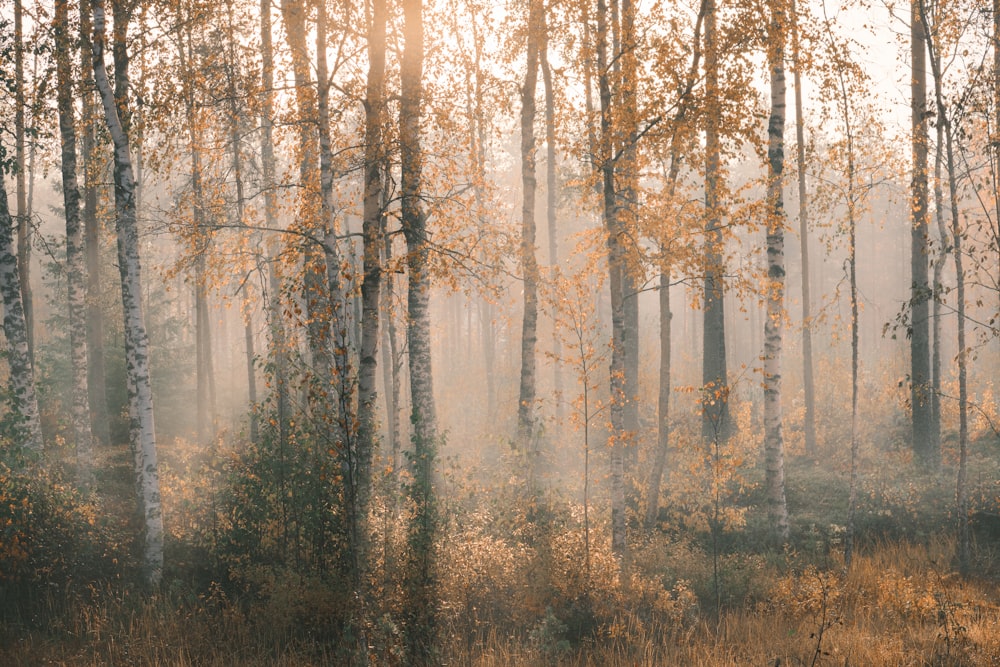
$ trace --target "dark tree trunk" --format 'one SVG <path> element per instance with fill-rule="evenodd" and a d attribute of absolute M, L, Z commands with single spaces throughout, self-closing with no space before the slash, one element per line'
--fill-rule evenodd
<path fill-rule="evenodd" d="M 557 272 L 559 263 L 558 240 L 558 195 L 556 134 L 555 125 L 555 94 L 552 69 L 548 59 L 549 29 L 546 21 L 542 37 L 544 41 L 539 53 L 539 62 L 542 73 L 545 98 L 545 132 L 547 148 L 546 163 L 546 202 L 548 249 L 548 264 L 551 271 Z M 554 417 L 557 424 L 561 424 L 563 415 L 563 389 L 561 353 L 561 341 L 554 321 L 552 342 L 553 388 L 555 396 Z"/>
<path fill-rule="evenodd" d="M 731 430 L 729 408 L 724 307 L 724 276 L 723 243 L 720 199 L 721 157 L 719 122 L 718 53 L 716 43 L 716 0 L 707 0 L 705 15 L 705 92 L 707 108 L 705 115 L 705 216 L 705 269 L 704 290 L 702 436 L 712 441 L 728 439 Z"/>
<path fill-rule="evenodd" d="M 804 117 L 801 76 L 801 63 L 799 55 L 798 17 L 795 0 L 791 2 L 791 20 L 796 118 L 796 127 L 799 217 L 799 232 L 802 273 L 801 284 L 803 379 L 805 411 L 803 424 L 806 454 L 813 457 L 816 453 L 815 399 L 812 341 L 809 247 L 809 227 L 805 153 Z"/>
<path fill-rule="evenodd" d="M 920 0 L 911 0 L 911 114 L 912 132 L 911 231 L 911 378 L 912 446 L 916 459 L 924 465 L 935 466 L 939 465 L 940 453 L 934 450 L 931 423 L 929 325 L 928 240 L 928 145 L 926 83 L 926 42 L 925 27 L 919 7 Z"/>
<path fill-rule="evenodd" d="M 98 218 L 98 190 L 100 162 L 97 157 L 95 136 L 97 119 L 93 95 L 92 57 L 89 45 L 92 28 L 89 10 L 84 6 L 80 12 L 82 91 L 82 140 L 81 153 L 83 161 L 83 220 L 87 287 L 86 302 L 86 314 L 88 386 L 88 399 L 92 434 L 99 444 L 110 445 L 110 424 L 106 388 L 103 312 L 101 306 L 102 292 L 100 246 L 100 224 Z"/>
<path fill-rule="evenodd" d="M 627 556 L 624 462 L 624 450 L 629 443 L 624 423 L 624 408 L 627 400 L 625 377 L 625 323 L 623 299 L 625 266 L 620 234 L 614 175 L 615 167 L 613 157 L 612 96 L 609 78 L 608 43 L 610 35 L 608 20 L 608 7 L 605 0 L 598 0 L 596 21 L 597 27 L 596 43 L 598 82 L 600 103 L 600 132 L 598 160 L 601 178 L 602 196 L 602 214 L 608 251 L 608 264 L 612 327 L 610 375 L 610 414 L 611 432 L 609 436 L 612 551 L 620 562 L 625 563 Z"/>

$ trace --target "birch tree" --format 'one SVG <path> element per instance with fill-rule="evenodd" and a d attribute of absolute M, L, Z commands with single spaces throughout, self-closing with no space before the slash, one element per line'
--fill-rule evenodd
<path fill-rule="evenodd" d="M 3 324 L 4 334 L 9 344 L 8 361 L 10 369 L 11 410 L 19 417 L 24 429 L 21 443 L 27 450 L 41 453 L 43 444 L 35 387 L 33 366 L 28 348 L 27 330 L 22 303 L 15 242 L 15 224 L 9 208 L 7 195 L 2 175 L 0 173 L 0 295 L 4 305 Z"/>
<path fill-rule="evenodd" d="M 105 12 L 102 0 L 94 0 L 91 7 L 93 22 L 92 51 L 95 82 L 102 103 L 106 125 L 113 143 L 114 154 L 116 227 L 118 242 L 118 260 L 121 280 L 131 444 L 136 463 L 137 482 L 144 529 L 144 540 L 141 569 L 144 582 L 150 588 L 157 587 L 162 577 L 164 536 L 160 497 L 148 341 L 142 305 L 142 287 L 135 191 L 136 187 L 128 136 L 120 118 L 118 105 L 108 75 L 105 62 Z"/>
<path fill-rule="evenodd" d="M 768 129 L 768 161 L 766 245 L 768 270 L 766 280 L 766 313 L 764 329 L 764 398 L 765 460 L 767 509 L 773 532 L 784 542 L 788 539 L 789 530 L 784 481 L 784 448 L 782 430 L 781 380 L 782 336 L 784 318 L 785 267 L 784 262 L 784 235 L 785 215 L 783 199 L 784 135 L 786 103 L 786 87 L 784 69 L 785 35 L 787 15 L 783 0 L 769 0 L 768 49 L 771 107 Z"/>
<path fill-rule="evenodd" d="M 534 439 L 534 421 L 536 386 L 536 359 L 538 304 L 538 264 L 536 254 L 536 228 L 535 213 L 537 184 L 536 171 L 536 145 L 534 127 L 536 112 L 535 98 L 539 58 L 539 46 L 543 8 L 542 0 L 529 0 L 526 30 L 526 70 L 521 92 L 520 128 L 521 132 L 520 154 L 522 190 L 520 259 L 523 276 L 523 308 L 521 346 L 521 363 L 518 405 L 518 426 L 517 441 L 527 459 L 529 485 L 533 483 L 534 469 L 537 463 Z"/>
<path fill-rule="evenodd" d="M 86 332 L 86 269 L 84 259 L 84 241 L 80 215 L 80 194 L 77 177 L 77 144 L 73 97 L 74 87 L 71 56 L 73 41 L 70 35 L 68 0 L 57 0 L 54 9 L 54 24 L 58 86 L 58 111 L 60 132 L 62 185 L 66 228 L 66 273 L 73 390 L 71 411 L 74 441 L 77 457 L 77 480 L 82 487 L 89 487 L 92 481 L 93 455 L 93 443 L 88 405 L 87 339 Z"/>
<path fill-rule="evenodd" d="M 402 0 L 404 45 L 401 66 L 401 90 L 399 108 L 399 131 L 401 178 L 401 224 L 407 247 L 407 265 L 408 277 L 406 341 L 407 340 L 414 450 L 411 498 L 414 507 L 409 537 L 411 556 L 408 578 L 409 607 L 406 632 L 407 663 L 419 666 L 432 664 L 432 647 L 436 631 L 433 549 L 437 520 L 432 480 L 437 440 L 437 424 L 433 385 L 431 346 L 429 247 L 425 214 L 421 205 L 422 186 L 421 113 L 423 90 L 424 33 L 422 0 Z"/>

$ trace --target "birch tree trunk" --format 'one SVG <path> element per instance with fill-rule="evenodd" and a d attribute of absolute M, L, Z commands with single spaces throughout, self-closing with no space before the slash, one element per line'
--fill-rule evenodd
<path fill-rule="evenodd" d="M 93 480 L 93 445 L 88 404 L 86 314 L 86 269 L 84 259 L 84 242 L 80 216 L 80 194 L 77 179 L 76 130 L 73 103 L 73 75 L 70 57 L 73 41 L 70 37 L 68 0 L 56 0 L 54 10 L 54 26 L 57 49 L 56 58 L 58 86 L 57 97 L 61 145 L 61 165 L 66 232 L 66 271 L 70 342 L 73 385 L 71 410 L 74 440 L 77 458 L 77 482 L 83 488 L 89 488 Z"/>
<path fill-rule="evenodd" d="M 766 490 L 768 514 L 772 529 L 781 542 L 787 541 L 789 532 L 788 516 L 785 496 L 781 390 L 781 369 L 785 282 L 784 235 L 785 214 L 783 199 L 784 133 L 786 109 L 786 87 L 784 69 L 785 8 L 782 0 L 770 0 L 769 53 L 771 109 L 768 130 L 767 249 L 766 315 L 764 329 L 764 410 Z"/>
<path fill-rule="evenodd" d="M 368 512 L 372 459 L 377 443 L 376 405 L 378 399 L 376 385 L 380 321 L 379 317 L 382 269 L 381 262 L 383 216 L 382 167 L 385 163 L 382 133 L 385 112 L 384 91 L 387 13 L 386 0 L 374 0 L 368 42 L 369 64 L 365 108 L 364 190 L 362 232 L 363 240 L 363 281 L 361 287 L 362 310 L 358 381 L 358 455 L 359 475 L 358 504 L 360 516 L 364 519 Z M 384 389 L 391 393 L 391 384 Z"/>
<path fill-rule="evenodd" d="M 528 5 L 527 31 L 527 57 L 525 78 L 521 90 L 520 143 L 522 192 L 520 260 L 523 277 L 523 307 L 517 443 L 527 460 L 528 486 L 535 484 L 535 471 L 537 454 L 534 429 L 536 390 L 536 359 L 538 300 L 537 293 L 538 265 L 536 255 L 536 229 L 535 212 L 537 187 L 534 126 L 536 113 L 535 99 L 538 67 L 541 13 L 543 9 L 541 0 L 531 0 Z"/>
<path fill-rule="evenodd" d="M 118 244 L 118 257 L 122 287 L 127 379 L 129 398 L 131 443 L 138 465 L 138 479 L 145 534 L 141 568 L 144 581 L 149 588 L 157 587 L 162 577 L 164 535 L 161 508 L 149 362 L 149 348 L 141 301 L 142 287 L 135 199 L 135 183 L 128 137 L 119 117 L 118 106 L 108 77 L 104 59 L 105 41 L 105 14 L 102 0 L 93 0 L 93 66 L 96 84 L 104 110 L 105 120 L 114 145 L 116 221 Z"/>
<path fill-rule="evenodd" d="M 10 213 L 6 191 L 0 176 L 0 295 L 3 301 L 3 329 L 9 345 L 8 360 L 10 371 L 10 385 L 12 392 L 11 410 L 20 415 L 24 429 L 22 445 L 28 450 L 40 453 L 43 447 L 37 400 L 35 391 L 32 362 L 28 351 L 27 332 L 21 300 L 20 280 L 17 268 L 17 259 L 14 232 L 15 223 Z"/>
<path fill-rule="evenodd" d="M 436 635 L 434 545 L 437 521 L 432 475 L 437 444 L 436 411 L 433 389 L 431 345 L 429 250 L 425 216 L 420 203 L 422 191 L 421 111 L 424 47 L 423 0 L 402 0 L 404 47 L 400 69 L 401 81 L 399 124 L 401 174 L 401 222 L 408 249 L 407 337 L 414 450 L 413 466 L 414 478 L 411 488 L 413 515 L 409 537 L 411 561 L 407 577 L 409 604 L 406 632 L 407 663 L 418 667 L 433 664 L 432 649 Z"/>
<path fill-rule="evenodd" d="M 23 0 L 14 0 L 14 14 L 15 122 L 15 160 L 17 167 L 15 179 L 17 214 L 17 266 L 29 359 L 34 363 L 34 341 L 33 300 L 30 282 L 30 208 L 25 175 L 29 171 L 25 155 L 25 109 L 28 108 L 25 95 L 23 27 Z"/>

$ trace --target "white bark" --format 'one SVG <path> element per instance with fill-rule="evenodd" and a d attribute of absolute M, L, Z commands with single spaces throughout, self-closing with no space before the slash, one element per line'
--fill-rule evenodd
<path fill-rule="evenodd" d="M 119 264 L 122 288 L 126 357 L 126 370 L 129 399 L 131 444 L 136 457 L 139 490 L 145 530 L 142 569 L 144 581 L 150 587 L 158 586 L 162 576 L 164 536 L 160 497 L 149 361 L 149 348 L 141 300 L 141 276 L 135 194 L 135 181 L 128 138 L 120 120 L 104 59 L 105 15 L 102 0 L 94 0 L 92 5 L 94 32 L 92 44 L 95 80 L 104 110 L 106 123 L 114 145 L 116 218 Z"/>
<path fill-rule="evenodd" d="M 86 312 L 86 270 L 84 258 L 84 242 L 80 216 L 80 194 L 77 181 L 76 134 L 74 120 L 72 66 L 70 58 L 72 42 L 69 36 L 68 0 L 56 0 L 54 20 L 57 44 L 58 105 L 61 143 L 61 163 L 66 231 L 66 273 L 68 294 L 69 328 L 73 385 L 71 410 L 77 461 L 77 482 L 86 489 L 92 483 L 93 453 L 93 441 L 89 417 Z"/>
<path fill-rule="evenodd" d="M 19 412 L 24 424 L 24 448 L 41 453 L 43 445 L 38 408 L 34 385 L 33 369 L 29 352 L 27 333 L 22 302 L 16 252 L 14 244 L 14 223 L 10 213 L 6 191 L 0 175 L 0 294 L 4 305 L 3 326 L 9 347 L 10 385 L 13 396 L 13 409 Z"/>
<path fill-rule="evenodd" d="M 771 76 L 771 111 L 768 132 L 767 247 L 768 272 L 766 282 L 766 303 L 767 315 L 764 328 L 764 404 L 765 458 L 768 515 L 775 534 L 782 540 L 787 540 L 789 529 L 785 496 L 782 423 L 781 386 L 781 366 L 785 279 L 783 230 L 785 214 L 783 203 L 782 182 L 784 155 L 784 133 L 786 102 L 786 88 L 784 70 L 784 15 L 783 0 L 772 0 L 768 50 Z"/>

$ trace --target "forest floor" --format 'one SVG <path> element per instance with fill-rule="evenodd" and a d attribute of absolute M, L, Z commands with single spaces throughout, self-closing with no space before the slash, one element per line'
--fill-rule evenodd
<path fill-rule="evenodd" d="M 544 550 L 533 540 L 500 535 L 496 507 L 487 522 L 483 508 L 463 505 L 475 492 L 456 492 L 438 544 L 440 606 L 436 664 L 481 666 L 548 665 L 860 665 L 1000 665 L 1000 446 L 992 439 L 977 444 L 970 475 L 976 514 L 971 575 L 958 575 L 954 532 L 954 468 L 947 456 L 941 474 L 914 473 L 906 452 L 890 449 L 872 454 L 882 461 L 866 479 L 859 507 L 859 537 L 852 567 L 843 567 L 845 475 L 803 457 L 790 459 L 787 474 L 793 539 L 781 548 L 768 546 L 758 509 L 760 489 L 752 483 L 727 501 L 750 509 L 726 531 L 671 528 L 671 516 L 651 535 L 635 529 L 627 576 L 623 576 L 601 535 L 607 525 L 594 517 L 590 572 L 584 577 L 577 508 L 568 505 L 561 519 L 552 521 Z M 114 555 L 128 552 L 127 498 L 130 484 L 129 455 L 121 449 L 103 451 L 99 499 L 92 502 L 88 522 L 103 527 L 104 553 L 93 558 L 111 563 L 90 581 L 59 579 L 55 568 L 50 579 L 22 587 L 0 580 L 5 609 L 0 619 L 0 665 L 179 665 L 344 665 L 343 637 L 326 632 L 322 621 L 344 598 L 324 593 L 322 582 L 296 574 L 270 575 L 269 586 L 246 595 L 215 579 L 196 536 L 207 530 L 195 507 L 206 498 L 205 485 L 220 479 L 193 479 L 196 459 L 180 445 L 164 449 L 162 477 L 170 543 L 163 587 L 150 596 L 129 583 L 129 567 Z M 389 604 L 367 626 L 371 664 L 401 665 L 401 631 Z"/>

